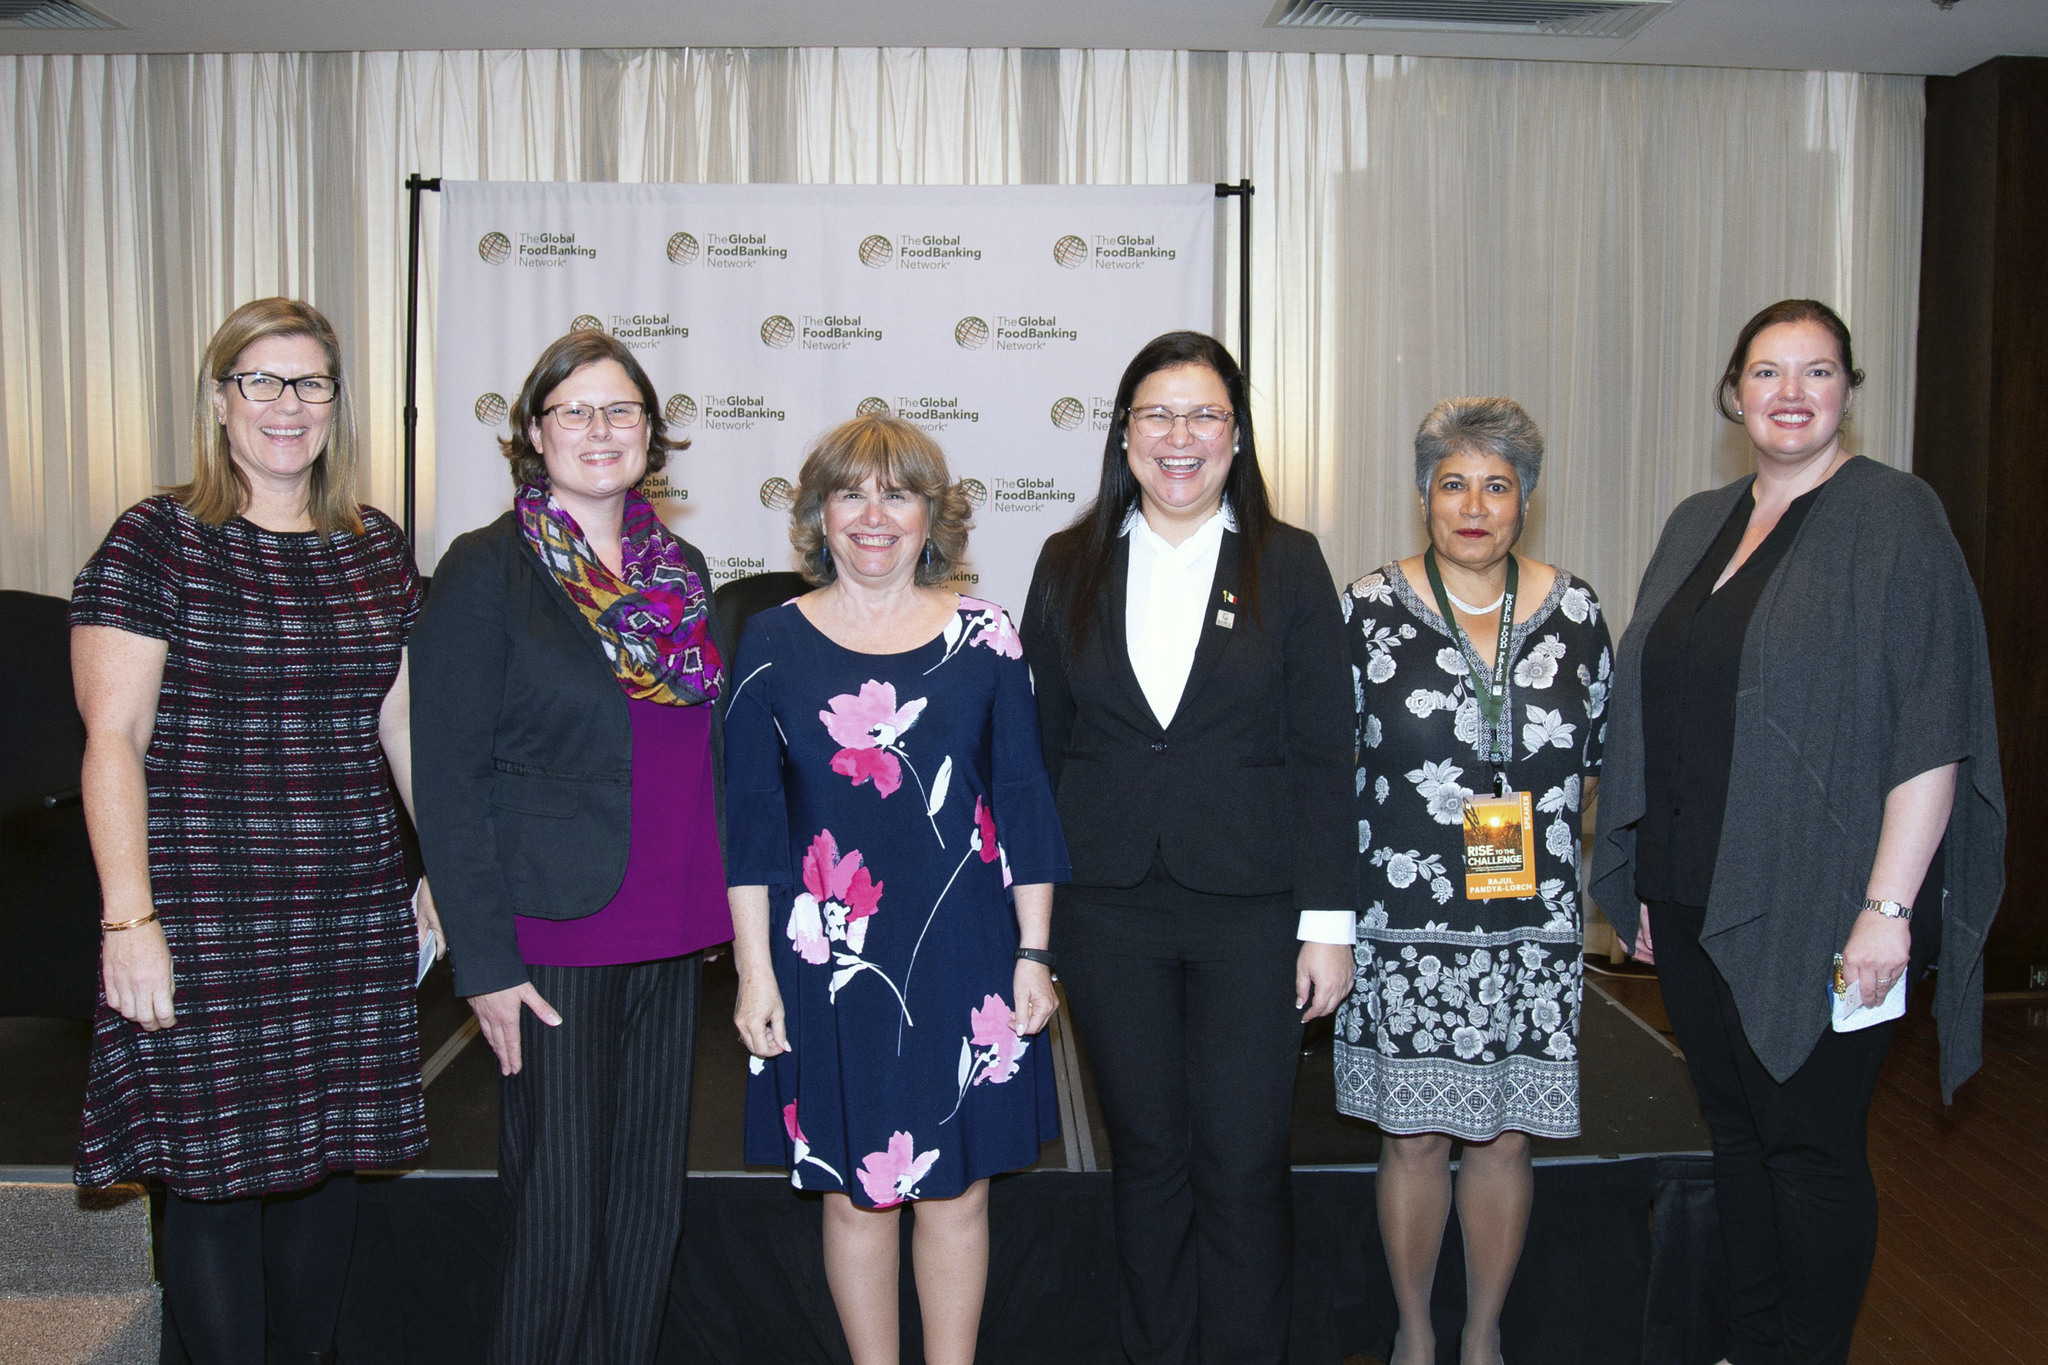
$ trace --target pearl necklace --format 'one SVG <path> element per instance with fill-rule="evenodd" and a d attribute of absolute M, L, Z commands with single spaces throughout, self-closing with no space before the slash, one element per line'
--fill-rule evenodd
<path fill-rule="evenodd" d="M 1446 595 L 1454 606 L 1469 615 L 1477 617 L 1491 614 L 1501 608 L 1505 599 L 1505 591 L 1490 604 L 1478 606 L 1468 603 L 1446 590 Z"/>

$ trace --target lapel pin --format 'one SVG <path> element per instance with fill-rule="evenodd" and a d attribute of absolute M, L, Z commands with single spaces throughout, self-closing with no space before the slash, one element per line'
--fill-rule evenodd
<path fill-rule="evenodd" d="M 1237 599 L 1234 593 L 1224 588 L 1221 592 L 1223 600 L 1228 604 L 1233 606 L 1237 604 Z"/>
<path fill-rule="evenodd" d="M 1235 612 L 1223 609 L 1219 609 L 1216 614 L 1216 623 L 1220 628 L 1229 629 L 1234 628 Z"/>

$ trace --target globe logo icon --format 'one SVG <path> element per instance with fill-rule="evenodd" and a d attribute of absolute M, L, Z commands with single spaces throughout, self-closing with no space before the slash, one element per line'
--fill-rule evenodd
<path fill-rule="evenodd" d="M 787 511 L 793 506 L 795 499 L 795 488 L 788 479 L 780 477 L 771 477 L 762 484 L 759 491 L 759 497 L 764 508 L 776 511 Z"/>
<path fill-rule="evenodd" d="M 1056 400 L 1052 405 L 1050 411 L 1050 418 L 1055 427 L 1064 431 L 1071 431 L 1080 427 L 1086 416 L 1086 408 L 1079 399 L 1069 396 L 1065 396 Z"/>
<path fill-rule="evenodd" d="M 884 268 L 890 264 L 894 254 L 894 248 L 887 236 L 871 235 L 864 238 L 859 245 L 858 254 L 863 265 L 876 269 Z"/>
<path fill-rule="evenodd" d="M 676 393 L 669 398 L 663 409 L 663 414 L 667 423 L 680 427 L 685 427 L 694 423 L 698 416 L 698 407 L 694 399 L 686 393 Z"/>
<path fill-rule="evenodd" d="M 505 263 L 512 256 L 512 244 L 510 238 L 502 232 L 493 231 L 487 233 L 479 240 L 477 249 L 480 257 L 487 263 L 496 265 Z"/>
<path fill-rule="evenodd" d="M 974 316 L 960 318 L 954 330 L 954 339 L 959 346 L 966 349 L 979 349 L 988 342 L 990 335 L 989 325 L 984 319 Z"/>
<path fill-rule="evenodd" d="M 604 324 L 601 319 L 594 315 L 586 314 L 581 314 L 572 319 L 570 323 L 570 331 L 596 330 L 604 331 Z"/>
<path fill-rule="evenodd" d="M 859 401 L 856 407 L 856 415 L 862 417 L 891 416 L 892 412 L 889 404 L 880 397 L 870 396 Z"/>
<path fill-rule="evenodd" d="M 509 411 L 507 400 L 500 394 L 487 392 L 476 400 L 473 411 L 478 421 L 486 426 L 497 427 L 506 421 Z"/>
<path fill-rule="evenodd" d="M 671 235 L 666 246 L 666 256 L 676 266 L 686 266 L 694 262 L 699 256 L 700 246 L 698 239 L 691 233 L 680 231 Z"/>
<path fill-rule="evenodd" d="M 1089 247 L 1082 237 L 1070 234 L 1059 237 L 1053 247 L 1053 257 L 1057 264 L 1063 268 L 1076 269 L 1087 263 L 1089 256 Z"/>
<path fill-rule="evenodd" d="M 959 481 L 959 485 L 972 507 L 979 508 L 986 504 L 988 496 L 986 485 L 980 480 L 973 478 L 964 478 Z"/>
<path fill-rule="evenodd" d="M 771 315 L 761 324 L 760 337 L 763 343 L 772 348 L 779 349 L 787 347 L 795 338 L 796 332 L 795 324 L 788 317 L 781 315 Z"/>

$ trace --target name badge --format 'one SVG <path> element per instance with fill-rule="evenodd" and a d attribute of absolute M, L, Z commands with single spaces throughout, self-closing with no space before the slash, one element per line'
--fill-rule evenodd
<path fill-rule="evenodd" d="M 1232 611 L 1224 609 L 1219 609 L 1216 614 L 1216 624 L 1220 627 L 1226 629 L 1234 628 L 1236 614 Z"/>
<path fill-rule="evenodd" d="M 1533 830 L 1533 799 L 1529 792 L 1510 792 L 1502 796 L 1469 796 L 1464 805 L 1463 820 L 1468 900 L 1533 896 L 1536 889 Z"/>

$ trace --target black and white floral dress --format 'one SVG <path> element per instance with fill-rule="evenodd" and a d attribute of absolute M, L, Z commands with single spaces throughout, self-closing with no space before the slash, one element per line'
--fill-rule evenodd
<path fill-rule="evenodd" d="M 1581 988 L 1578 832 L 1584 783 L 1599 773 L 1612 665 L 1609 635 L 1592 588 L 1562 571 L 1540 606 L 1511 636 L 1512 674 L 1501 721 L 1513 750 L 1508 781 L 1535 798 L 1537 896 L 1470 901 L 1464 894 L 1462 804 L 1490 784 L 1486 741 L 1471 679 L 1491 673 L 1392 565 L 1353 583 L 1343 594 L 1357 702 L 1358 928 L 1353 992 L 1336 1014 L 1336 1101 L 1338 1109 L 1396 1134 L 1442 1133 L 1481 1142 L 1510 1129 L 1545 1137 L 1571 1137 L 1580 1131 L 1576 1042 Z"/>

